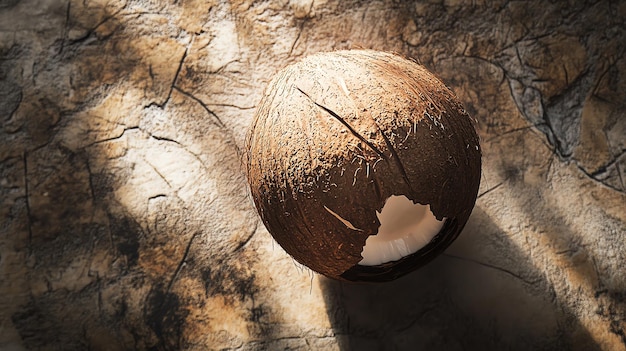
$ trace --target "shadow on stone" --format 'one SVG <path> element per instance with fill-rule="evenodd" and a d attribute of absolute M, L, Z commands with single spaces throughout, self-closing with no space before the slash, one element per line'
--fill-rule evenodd
<path fill-rule="evenodd" d="M 599 349 L 573 315 L 555 301 L 551 286 L 544 276 L 489 218 L 480 208 L 475 208 L 471 218 L 458 240 L 443 254 L 428 265 L 409 275 L 390 283 L 367 285 L 358 285 L 322 279 L 328 314 L 342 350 L 466 350 L 471 349 L 494 350 L 554 350 L 578 348 L 590 350 Z"/>
<path fill-rule="evenodd" d="M 0 97 L 7 97 L 0 107 L 3 124 L 0 136 L 12 141 L 0 149 L 0 173 L 15 182 L 15 199 L 10 211 L 13 221 L 2 228 L 8 247 L 15 247 L 15 257 L 2 253 L 2 264 L 16 271 L 13 279 L 2 283 L 25 291 L 7 298 L 20 303 L 7 311 L 23 346 L 29 349 L 136 349 L 175 350 L 187 348 L 190 341 L 214 348 L 237 344 L 237 336 L 210 330 L 211 315 L 228 313 L 242 321 L 252 339 L 272 338 L 275 329 L 266 316 L 272 314 L 270 302 L 259 297 L 256 276 L 250 267 L 256 260 L 241 249 L 255 230 L 256 219 L 244 204 L 233 210 L 219 201 L 235 194 L 206 193 L 213 180 L 222 177 L 229 188 L 237 186 L 238 159 L 221 160 L 237 153 L 228 133 L 214 133 L 215 120 L 204 120 L 207 108 L 196 98 L 175 87 L 188 50 L 170 38 L 170 33 L 153 33 L 155 38 L 142 32 L 144 24 L 136 19 L 145 14 L 108 6 L 89 8 L 86 2 L 72 1 L 57 5 L 45 19 L 62 27 L 62 37 L 50 39 L 51 50 L 42 52 L 35 59 L 32 79 L 40 88 L 21 87 L 16 83 L 23 79 L 18 61 L 31 50 L 28 43 L 17 43 L 6 51 L 0 47 Z M 152 163 L 174 149 L 206 172 L 198 176 L 187 197 L 184 190 L 158 192 L 188 179 L 166 179 Z M 179 139 L 184 121 L 177 119 L 173 135 L 158 129 L 167 108 L 179 108 L 190 115 L 187 125 L 195 125 L 199 134 L 208 136 L 192 147 Z M 0 2 L 0 9 L 7 10 L 28 4 L 8 1 Z M 134 173 L 152 167 L 151 173 L 133 184 Z M 231 245 L 213 237 L 233 232 Z M 132 144 L 133 140 L 145 141 L 149 146 Z M 186 79 L 194 79 L 193 72 L 186 72 Z M 162 46 L 172 43 L 172 51 Z"/>

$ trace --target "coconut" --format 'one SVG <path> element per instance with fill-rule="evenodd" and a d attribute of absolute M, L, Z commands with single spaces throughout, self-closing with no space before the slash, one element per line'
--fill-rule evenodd
<path fill-rule="evenodd" d="M 258 107 L 247 137 L 247 175 L 253 200 L 264 224 L 276 241 L 297 261 L 315 271 L 331 278 L 349 281 L 389 281 L 411 272 L 434 258 L 453 242 L 466 223 L 476 201 L 481 175 L 481 152 L 473 120 L 452 92 L 436 77 L 420 64 L 395 54 L 370 50 L 348 50 L 313 55 L 283 69 L 271 80 Z"/>

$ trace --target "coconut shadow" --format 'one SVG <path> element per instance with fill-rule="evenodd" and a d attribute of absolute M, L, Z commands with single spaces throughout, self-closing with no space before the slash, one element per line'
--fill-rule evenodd
<path fill-rule="evenodd" d="M 341 350 L 394 350 L 439 349 L 444 350 L 467 349 L 506 349 L 517 350 L 540 349 L 570 349 L 583 344 L 585 349 L 592 350 L 599 348 L 571 312 L 558 305 L 550 284 L 544 276 L 489 218 L 487 214 L 477 207 L 458 240 L 443 254 L 424 267 L 393 282 L 376 284 L 353 284 L 321 278 L 320 283 L 324 292 L 327 313 Z M 492 249 L 496 259 L 485 254 Z"/>

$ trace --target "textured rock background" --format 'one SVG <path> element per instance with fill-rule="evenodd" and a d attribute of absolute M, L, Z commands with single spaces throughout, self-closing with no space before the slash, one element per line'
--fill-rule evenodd
<path fill-rule="evenodd" d="M 156 349 L 297 350 L 533 349 L 626 350 L 626 3 L 619 1 L 427 1 L 419 2 L 312 0 L 275 1 L 147 0 L 0 0 L 0 349 L 93 350 Z M 245 133 L 266 83 L 276 70 L 308 53 L 353 47 L 392 50 L 414 58 L 439 75 L 461 98 L 479 123 L 485 162 L 480 197 L 463 235 L 445 254 L 421 270 L 390 284 L 353 285 L 327 280 L 298 265 L 274 243 L 253 210 L 240 164 Z"/>

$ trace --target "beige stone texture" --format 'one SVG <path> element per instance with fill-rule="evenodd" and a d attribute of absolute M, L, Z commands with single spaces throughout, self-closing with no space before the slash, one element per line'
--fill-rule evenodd
<path fill-rule="evenodd" d="M 217 0 L 0 0 L 0 350 L 626 350 L 626 44 L 626 5 L 619 1 L 533 1 Z M 459 97 L 477 122 L 483 151 L 483 173 L 478 202 L 462 235 L 445 253 L 420 270 L 389 284 L 356 285 L 329 280 L 299 265 L 278 246 L 261 223 L 249 196 L 242 166 L 246 131 L 267 83 L 277 70 L 314 52 L 365 47 L 410 56 L 438 75 Z"/>

